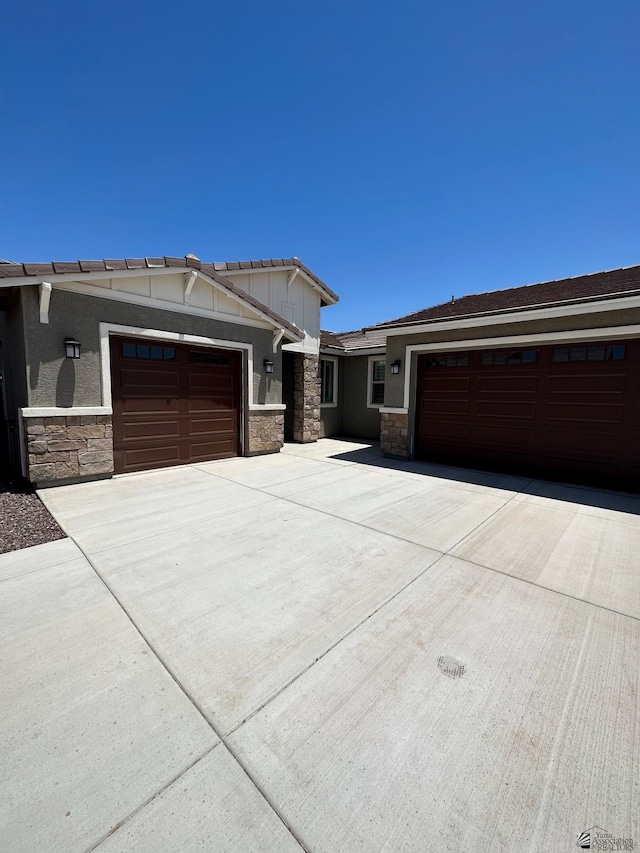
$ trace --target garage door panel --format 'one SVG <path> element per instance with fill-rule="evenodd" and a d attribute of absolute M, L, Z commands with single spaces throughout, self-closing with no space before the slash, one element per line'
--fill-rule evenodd
<path fill-rule="evenodd" d="M 191 421 L 191 435 L 197 435 L 205 433 L 217 433 L 226 432 L 231 435 L 235 435 L 235 418 L 229 413 L 222 413 L 217 417 L 194 417 Z"/>
<path fill-rule="evenodd" d="M 141 448 L 130 448 L 124 451 L 125 464 L 127 469 L 136 470 L 142 470 L 152 467 L 180 464 L 180 457 L 178 445 L 170 446 L 147 447 Z"/>
<path fill-rule="evenodd" d="M 210 374 L 200 370 L 196 371 L 191 371 L 188 375 L 188 384 L 190 391 L 200 391 L 208 392 L 214 389 L 217 395 L 232 395 L 234 390 L 234 383 L 230 367 L 223 371 L 212 369 Z"/>
<path fill-rule="evenodd" d="M 484 424 L 480 422 L 476 423 L 475 435 L 475 439 L 488 445 L 491 444 L 497 446 L 507 443 L 517 445 L 532 446 L 534 434 L 534 430 L 532 426 L 524 426 L 521 422 L 494 424 Z"/>
<path fill-rule="evenodd" d="M 163 391 L 177 393 L 179 385 L 178 371 L 173 369 L 169 370 L 149 369 L 145 370 L 126 367 L 119 369 L 119 385 L 141 394 Z"/>
<path fill-rule="evenodd" d="M 570 395 L 605 395 L 609 396 L 622 395 L 626 392 L 627 376 L 618 372 L 614 373 L 602 372 L 594 373 L 579 373 L 575 370 L 571 372 L 564 372 L 560 375 L 551 373 L 549 377 L 549 394 Z M 574 366 L 579 368 L 580 364 Z"/>
<path fill-rule="evenodd" d="M 179 423 L 177 419 L 168 419 L 158 418 L 151 420 L 140 420 L 136 421 L 128 420 L 123 423 L 122 435 L 126 439 L 150 439 L 160 437 L 164 438 L 169 437 L 179 438 Z"/>
<path fill-rule="evenodd" d="M 465 376 L 442 376 L 429 374 L 421 379 L 421 387 L 425 392 L 448 393 L 460 393 L 465 394 L 469 392 L 470 386 L 470 378 Z"/>
<path fill-rule="evenodd" d="M 113 396 L 114 456 L 116 473 L 236 456 L 239 452 L 240 402 L 240 353 L 213 349 L 198 349 L 185 345 L 159 346 L 149 341 L 113 337 L 110 342 Z"/>
<path fill-rule="evenodd" d="M 465 464 L 496 465 L 523 469 L 527 474 L 550 473 L 566 477 L 607 477 L 637 486 L 640 467 L 640 346 L 637 340 L 594 346 L 587 342 L 574 349 L 587 355 L 580 361 L 572 358 L 573 348 L 567 348 L 567 359 L 560 362 L 555 355 L 557 347 L 541 346 L 534 353 L 506 365 L 503 352 L 495 351 L 457 353 L 455 367 L 449 367 L 449 356 L 439 355 L 418 358 L 415 449 L 419 459 L 441 458 L 443 453 Z M 609 360 L 603 360 L 609 350 L 617 354 Z"/>
<path fill-rule="evenodd" d="M 547 408 L 547 421 L 554 421 L 563 420 L 571 423 L 582 422 L 593 424 L 621 424 L 624 418 L 625 410 L 624 403 L 605 404 L 599 401 L 597 403 L 587 402 L 564 402 L 560 403 L 550 402 Z"/>
<path fill-rule="evenodd" d="M 497 375 L 486 376 L 480 375 L 478 379 L 478 394 L 490 393 L 491 395 L 499 394 L 507 396 L 524 394 L 535 395 L 538 389 L 538 375 L 513 376 L 501 374 Z M 516 370 L 515 365 L 512 369 Z"/>
<path fill-rule="evenodd" d="M 534 401 L 510 400 L 492 400 L 480 399 L 477 404 L 477 413 L 479 418 L 494 418 L 498 419 L 507 418 L 519 418 L 532 420 L 534 418 L 536 405 Z"/>
<path fill-rule="evenodd" d="M 199 415 L 210 413 L 215 414 L 221 412 L 232 412 L 233 408 L 229 400 L 209 397 L 191 398 L 185 401 L 185 413 L 192 415 L 201 414 Z"/>
<path fill-rule="evenodd" d="M 192 442 L 190 454 L 193 460 L 205 461 L 213 457 L 218 458 L 224 458 L 237 455 L 234 447 L 233 436 L 226 439 L 217 439 L 205 442 Z"/>

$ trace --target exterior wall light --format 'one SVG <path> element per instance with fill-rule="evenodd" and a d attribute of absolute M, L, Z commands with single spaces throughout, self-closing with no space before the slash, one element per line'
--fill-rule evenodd
<path fill-rule="evenodd" d="M 76 340 L 72 338 L 68 337 L 64 339 L 65 351 L 66 358 L 79 359 L 80 355 L 81 344 Z"/>
<path fill-rule="evenodd" d="M 400 373 L 401 365 L 401 361 L 400 359 L 396 359 L 391 365 L 391 373 L 394 374 L 398 374 Z"/>
<path fill-rule="evenodd" d="M 264 363 L 265 371 L 268 374 L 273 374 L 274 370 L 274 362 L 267 359 L 264 359 Z"/>

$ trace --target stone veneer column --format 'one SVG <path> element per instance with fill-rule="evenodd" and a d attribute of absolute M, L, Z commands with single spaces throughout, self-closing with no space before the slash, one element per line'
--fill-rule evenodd
<path fill-rule="evenodd" d="M 294 353 L 294 396 L 293 437 L 294 441 L 303 443 L 314 442 L 320 438 L 320 394 L 319 359 L 317 355 Z"/>
<path fill-rule="evenodd" d="M 406 458 L 409 456 L 408 447 L 408 414 L 398 413 L 381 412 L 380 437 L 380 450 L 386 455 L 396 456 Z"/>
<path fill-rule="evenodd" d="M 112 474 L 114 469 L 112 420 L 111 415 L 82 416 L 24 417 L 24 428 L 28 459 L 28 479 L 36 485 L 52 484 L 67 480 L 90 479 L 98 475 Z"/>
<path fill-rule="evenodd" d="M 247 455 L 257 455 L 278 452 L 284 444 L 284 412 L 277 410 L 269 412 L 248 412 L 248 440 Z"/>

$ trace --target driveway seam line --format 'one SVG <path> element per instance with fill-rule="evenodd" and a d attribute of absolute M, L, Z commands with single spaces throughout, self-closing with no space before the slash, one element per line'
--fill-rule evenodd
<path fill-rule="evenodd" d="M 77 560 L 80 560 L 86 555 L 80 554 L 69 560 L 51 565 L 42 567 L 25 572 L 19 572 L 16 574 L 5 577 L 0 579 L 0 583 L 1 583 L 21 577 L 25 576 L 29 576 L 33 574 L 61 567 Z"/>
<path fill-rule="evenodd" d="M 151 651 L 156 659 L 178 687 L 185 697 L 198 712 L 220 742 L 224 744 L 243 771 L 270 808 L 305 853 L 309 853 L 308 849 L 296 835 L 273 802 L 264 792 L 227 742 L 204 712 L 199 703 L 189 692 L 169 666 L 160 655 L 151 642 L 145 635 L 119 598 L 98 570 L 89 556 L 74 539 L 70 537 L 81 551 L 91 568 L 126 616 L 143 641 Z M 214 744 L 211 748 L 212 749 L 218 744 Z"/>
<path fill-rule="evenodd" d="M 486 523 L 505 508 L 509 503 L 516 499 L 516 497 L 522 492 L 514 492 L 514 494 L 492 513 L 476 525 L 472 530 L 468 532 L 458 540 L 448 549 L 447 553 L 451 553 L 452 549 L 457 547 L 469 537 L 474 534 Z"/>
<path fill-rule="evenodd" d="M 504 571 L 490 567 L 451 553 L 452 549 L 458 547 L 470 534 L 475 532 L 487 521 L 501 511 L 522 492 L 515 492 L 505 503 L 475 527 L 470 533 L 466 534 L 446 551 L 441 551 L 436 548 L 381 530 L 358 521 L 346 519 L 327 510 L 308 506 L 298 502 L 291 498 L 280 496 L 271 496 L 277 499 L 285 501 L 307 510 L 320 513 L 348 524 L 352 524 L 375 533 L 430 551 L 437 551 L 443 555 L 452 557 L 480 568 L 495 572 L 502 575 L 558 595 L 632 619 L 640 619 L 640 618 L 572 595 L 516 576 Z M 271 494 L 258 487 L 252 487 L 264 494 Z"/>
<path fill-rule="evenodd" d="M 497 569 L 493 567 L 484 565 L 473 560 L 458 556 L 447 552 L 446 556 L 488 571 L 502 575 L 504 577 L 523 583 L 559 596 L 561 596 L 591 607 L 609 612 L 619 616 L 637 621 L 640 621 L 640 617 L 627 613 L 576 596 L 535 582 L 531 580 L 513 575 L 503 570 Z"/>
<path fill-rule="evenodd" d="M 189 771 L 221 744 L 221 741 L 210 747 L 202 754 L 189 764 L 161 788 L 156 791 L 146 800 L 120 821 L 96 842 L 89 847 L 85 849 L 84 853 L 90 853 L 97 849 L 115 833 L 166 791 L 172 786 Z"/>
<path fill-rule="evenodd" d="M 169 528 L 162 531 L 162 533 L 169 532 L 174 532 L 205 523 L 213 518 L 225 517 L 229 517 L 237 513 L 246 511 L 246 506 L 240 509 L 223 512 L 203 518 L 198 521 L 192 521 L 174 528 Z M 124 547 L 131 544 L 143 542 L 162 534 L 154 533 L 143 536 L 139 539 L 134 539 L 104 548 L 96 548 L 93 552 L 97 554 L 102 554 L 114 549 Z M 107 524 L 85 529 L 79 532 L 78 535 L 82 535 L 92 530 L 95 530 L 110 526 L 108 522 Z M 277 496 L 271 496 L 266 493 L 260 493 L 276 501 Z"/>
<path fill-rule="evenodd" d="M 242 726 L 266 707 L 321 660 L 374 616 L 428 572 L 448 554 L 441 552 L 436 552 L 440 555 L 431 563 L 400 588 L 393 593 L 360 621 L 349 629 L 324 651 L 309 663 L 280 688 L 249 714 L 234 728 L 224 737 L 230 737 L 238 731 Z"/>

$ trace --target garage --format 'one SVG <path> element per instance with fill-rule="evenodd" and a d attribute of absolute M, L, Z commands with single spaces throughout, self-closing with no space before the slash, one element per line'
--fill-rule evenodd
<path fill-rule="evenodd" d="M 607 341 L 590 341 L 518 348 L 419 354 L 418 361 L 415 448 L 416 458 L 578 480 L 637 483 L 640 477 L 640 339 Z"/>
<path fill-rule="evenodd" d="M 240 453 L 241 357 L 240 352 L 136 338 L 110 336 L 113 410 L 114 469 L 117 474 L 154 468 L 233 457 Z"/>

